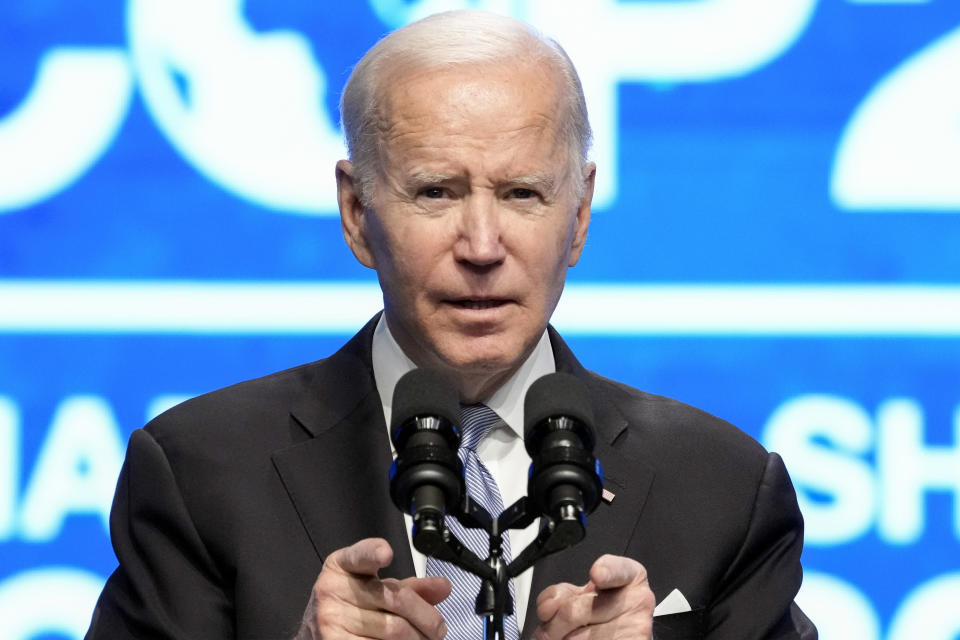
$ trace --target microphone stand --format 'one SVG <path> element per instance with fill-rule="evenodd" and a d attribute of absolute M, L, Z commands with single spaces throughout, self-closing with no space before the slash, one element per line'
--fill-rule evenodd
<path fill-rule="evenodd" d="M 532 566 L 537 560 L 579 542 L 585 536 L 585 520 L 582 508 L 572 504 L 563 504 L 555 514 L 547 515 L 534 510 L 528 497 L 522 497 L 495 518 L 469 496 L 464 497 L 455 516 L 466 528 L 478 528 L 487 531 L 489 538 L 488 558 L 482 560 L 459 540 L 446 526 L 441 512 L 429 510 L 415 516 L 412 531 L 413 545 L 422 553 L 453 564 L 481 578 L 481 587 L 476 600 L 475 612 L 484 618 L 484 640 L 504 640 L 503 617 L 513 613 L 513 602 L 509 592 L 509 579 L 517 576 Z M 538 516 L 542 518 L 539 532 L 535 540 L 531 543 L 507 565 L 503 558 L 502 534 L 509 529 L 523 529 L 533 523 Z"/>

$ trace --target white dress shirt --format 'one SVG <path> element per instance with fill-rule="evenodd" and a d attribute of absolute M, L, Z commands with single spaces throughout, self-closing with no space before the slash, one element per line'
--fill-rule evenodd
<path fill-rule="evenodd" d="M 477 454 L 498 485 L 504 506 L 508 507 L 526 494 L 528 470 L 531 460 L 523 445 L 523 406 L 528 387 L 539 378 L 557 370 L 547 332 L 545 330 L 534 350 L 519 369 L 484 403 L 499 415 L 504 423 L 494 428 L 479 444 Z M 385 317 L 381 315 L 374 334 L 372 352 L 374 374 L 388 430 L 391 423 L 393 391 L 399 377 L 417 367 L 405 354 L 390 332 Z M 515 608 L 519 629 L 523 628 L 533 572 L 529 569 L 514 579 Z M 536 537 L 539 525 L 539 519 L 524 530 L 508 530 L 513 559 Z M 412 517 L 405 514 L 407 533 L 417 577 L 425 574 L 426 557 L 415 549 L 412 542 Z"/>

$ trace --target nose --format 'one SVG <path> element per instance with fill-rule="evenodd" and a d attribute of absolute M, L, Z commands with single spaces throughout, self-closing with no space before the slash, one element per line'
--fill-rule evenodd
<path fill-rule="evenodd" d="M 454 256 L 459 262 L 480 267 L 487 267 L 502 262 L 506 255 L 506 251 L 503 241 L 503 231 L 501 213 L 494 198 L 479 194 L 473 194 L 465 201 L 460 215 L 458 235 L 454 248 Z"/>

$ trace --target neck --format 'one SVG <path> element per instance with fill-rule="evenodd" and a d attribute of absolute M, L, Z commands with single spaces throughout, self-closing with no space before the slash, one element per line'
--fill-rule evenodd
<path fill-rule="evenodd" d="M 447 375 L 457 390 L 461 404 L 486 403 L 521 368 L 534 351 L 542 336 L 542 332 L 515 357 L 508 362 L 486 360 L 463 364 L 456 364 L 445 359 L 433 349 L 421 344 L 403 331 L 401 323 L 391 323 L 389 317 L 385 315 L 386 328 L 401 351 L 415 366 L 439 371 Z"/>
<path fill-rule="evenodd" d="M 467 405 L 486 402 L 501 386 L 506 383 L 519 367 L 519 365 L 508 370 L 487 375 L 453 374 L 459 393 L 461 404 Z"/>

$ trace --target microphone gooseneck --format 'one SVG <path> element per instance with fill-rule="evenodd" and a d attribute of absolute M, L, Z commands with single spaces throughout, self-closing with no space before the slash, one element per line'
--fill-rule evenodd
<path fill-rule="evenodd" d="M 602 470 L 594 456 L 593 411 L 585 386 L 576 378 L 563 372 L 544 376 L 530 386 L 525 399 L 525 446 L 532 459 L 526 495 L 498 514 L 492 514 L 466 492 L 463 464 L 456 453 L 461 441 L 459 395 L 448 377 L 435 371 L 416 369 L 403 376 L 395 387 L 392 407 L 391 436 L 397 455 L 390 468 L 390 496 L 397 508 L 413 516 L 413 546 L 425 554 L 450 563 L 482 579 L 474 611 L 484 619 L 485 640 L 503 640 L 504 618 L 514 611 L 508 580 L 521 574 L 542 558 L 577 543 L 585 536 L 586 516 L 598 506 L 602 490 Z M 510 529 L 525 529 L 540 517 L 541 525 L 535 540 L 508 562 L 503 555 L 503 534 Z M 447 516 L 456 518 L 465 528 L 485 530 L 489 537 L 488 554 L 485 560 L 463 543 L 444 521 Z"/>
<path fill-rule="evenodd" d="M 594 417 L 587 390 L 581 381 L 570 374 L 558 372 L 540 378 L 530 386 L 525 399 L 525 446 L 532 459 L 528 484 L 528 495 L 537 510 L 553 519 L 557 528 L 557 532 L 566 544 L 575 544 L 585 535 L 585 516 L 597 508 L 602 492 L 602 470 L 593 453 L 595 441 L 593 430 Z"/>
<path fill-rule="evenodd" d="M 448 376 L 427 369 L 415 369 L 402 376 L 395 387 L 392 406 L 391 437 L 398 456 L 390 467 L 390 497 L 399 510 L 414 516 L 414 543 L 417 549 L 428 554 L 442 545 L 443 518 L 447 512 L 456 510 L 465 492 L 462 464 L 456 453 L 462 436 L 456 426 L 459 409 L 458 395 Z"/>

